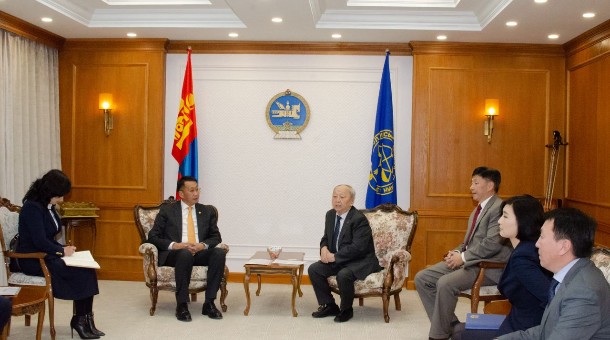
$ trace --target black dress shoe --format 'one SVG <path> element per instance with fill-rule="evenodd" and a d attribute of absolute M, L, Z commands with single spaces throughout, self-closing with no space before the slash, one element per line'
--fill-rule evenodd
<path fill-rule="evenodd" d="M 176 316 L 177 320 L 186 322 L 190 322 L 192 319 L 186 303 L 179 303 L 177 307 L 176 308 Z"/>
<path fill-rule="evenodd" d="M 223 318 L 222 313 L 218 310 L 213 302 L 207 302 L 203 304 L 202 313 L 203 315 L 207 315 L 209 318 L 214 319 L 221 319 Z"/>
<path fill-rule="evenodd" d="M 349 320 L 353 317 L 353 307 L 352 309 L 351 307 L 344 310 L 341 310 L 340 312 L 334 319 L 335 322 L 345 322 Z"/>
<path fill-rule="evenodd" d="M 317 318 L 321 318 L 329 316 L 334 316 L 339 314 L 340 310 L 338 306 L 334 303 L 330 303 L 332 304 L 328 304 L 320 305 L 318 309 L 318 310 L 312 313 L 312 317 Z"/>

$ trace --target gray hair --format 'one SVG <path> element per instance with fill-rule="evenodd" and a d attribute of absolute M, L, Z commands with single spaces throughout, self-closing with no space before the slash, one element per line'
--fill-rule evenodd
<path fill-rule="evenodd" d="M 355 200 L 356 193 L 352 186 L 351 186 L 347 184 L 340 184 L 335 187 L 335 189 L 342 186 L 347 187 L 351 195 L 351 198 Z"/>

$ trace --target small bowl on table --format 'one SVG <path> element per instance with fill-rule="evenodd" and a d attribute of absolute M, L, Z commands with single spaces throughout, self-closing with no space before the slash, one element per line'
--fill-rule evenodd
<path fill-rule="evenodd" d="M 280 246 L 269 246 L 267 247 L 267 251 L 269 254 L 270 258 L 274 260 L 277 259 L 282 251 L 282 247 Z"/>

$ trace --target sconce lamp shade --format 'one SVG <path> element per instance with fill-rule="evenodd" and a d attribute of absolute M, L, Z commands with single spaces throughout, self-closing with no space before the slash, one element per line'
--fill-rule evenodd
<path fill-rule="evenodd" d="M 100 93 L 99 96 L 99 109 L 102 110 L 107 110 L 112 109 L 112 94 L 108 93 Z"/>
<path fill-rule="evenodd" d="M 497 99 L 486 99 L 485 102 L 485 115 L 488 116 L 495 116 L 499 115 L 499 100 Z"/>

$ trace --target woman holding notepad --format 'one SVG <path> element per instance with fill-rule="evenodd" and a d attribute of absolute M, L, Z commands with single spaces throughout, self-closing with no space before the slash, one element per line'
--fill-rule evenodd
<path fill-rule="evenodd" d="M 500 226 L 500 236 L 509 239 L 514 249 L 498 284 L 498 288 L 503 295 L 507 297 L 512 306 L 510 312 L 503 321 L 498 330 L 490 330 L 464 329 L 464 323 L 455 325 L 452 340 L 471 339 L 491 339 L 497 336 L 539 325 L 547 302 L 551 273 L 541 267 L 535 244 L 540 235 L 540 230 L 544 221 L 543 208 L 540 202 L 532 196 L 524 195 L 510 198 L 502 203 L 502 214 L 498 221 Z"/>
<path fill-rule="evenodd" d="M 94 269 L 69 266 L 63 261 L 61 257 L 73 255 L 76 249 L 73 245 L 62 245 L 54 239 L 62 230 L 60 218 L 55 209 L 56 204 L 63 202 L 63 197 L 71 190 L 71 183 L 67 176 L 60 170 L 51 170 L 42 177 L 33 182 L 23 200 L 23 206 L 19 216 L 19 239 L 16 251 L 20 253 L 42 252 L 47 253 L 45 261 L 50 272 L 54 297 L 66 300 L 73 300 L 75 313 L 71 320 L 70 325 L 73 334 L 74 329 L 82 339 L 97 339 L 106 334 L 96 329 L 92 310 L 93 296 L 99 293 L 96 273 Z M 43 276 L 39 261 L 34 259 L 19 259 L 19 265 L 22 271 L 28 275 Z"/>

